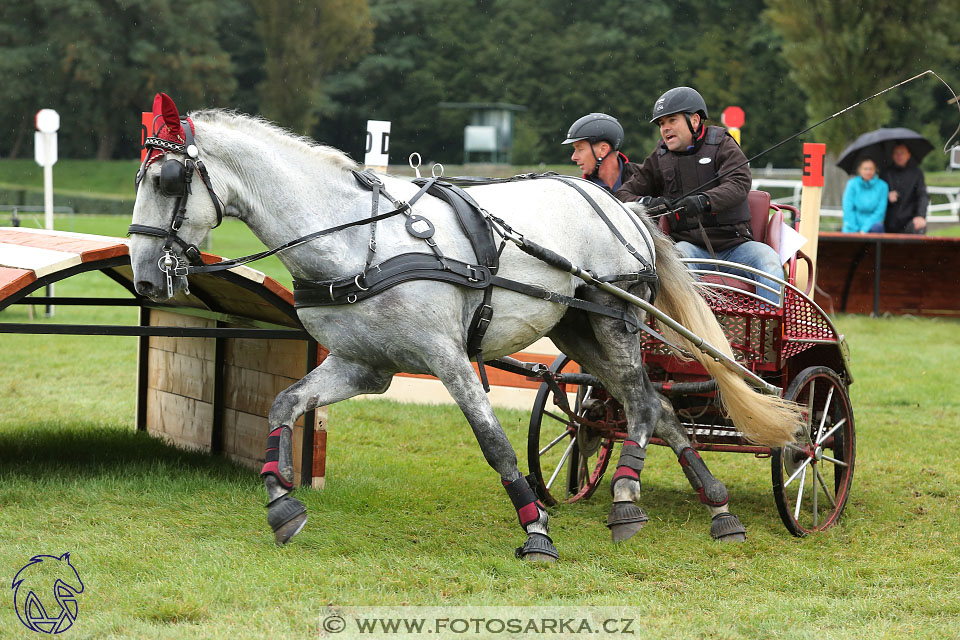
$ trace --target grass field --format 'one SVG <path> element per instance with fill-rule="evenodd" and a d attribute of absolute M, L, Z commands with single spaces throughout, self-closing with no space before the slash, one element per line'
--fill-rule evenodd
<path fill-rule="evenodd" d="M 298 491 L 311 514 L 307 527 L 287 548 L 277 549 L 265 521 L 264 492 L 255 472 L 216 458 L 181 451 L 133 431 L 135 342 L 132 338 L 0 335 L 0 575 L 11 579 L 32 555 L 69 553 L 84 583 L 77 622 L 64 638 L 316 638 L 319 612 L 325 605 L 628 605 L 644 638 L 941 638 L 955 636 L 960 620 L 960 456 L 955 445 L 960 409 L 954 376 L 960 357 L 959 322 L 945 320 L 840 316 L 836 321 L 851 345 L 858 452 L 852 495 L 840 525 L 821 535 L 796 540 L 782 527 L 771 495 L 769 461 L 728 454 L 703 454 L 706 461 L 732 492 L 731 506 L 749 528 L 747 544 L 721 547 L 709 538 L 709 521 L 668 450 L 653 448 L 645 468 L 642 504 L 652 520 L 634 539 L 614 547 L 604 524 L 610 500 L 606 482 L 588 502 L 551 508 L 551 528 L 563 560 L 553 567 L 527 565 L 512 558 L 512 549 L 524 540 L 513 510 L 458 409 L 351 400 L 331 408 L 327 488 L 321 492 Z M 57 295 L 117 295 L 117 286 L 100 274 L 85 274 L 58 284 Z M 55 322 L 126 322 L 134 311 L 60 307 Z M 258 248 L 240 228 L 224 225 L 213 241 L 212 252 L 235 256 Z M 526 412 L 497 411 L 525 469 Z M 121 235 L 128 221 L 110 217 L 76 216 L 74 230 Z M 0 638 L 34 637 L 17 620 L 10 591 L 0 607 Z M 20 306 L 0 312 L 0 322 L 27 322 L 28 308 Z M 283 279 L 277 262 L 259 267 Z"/>

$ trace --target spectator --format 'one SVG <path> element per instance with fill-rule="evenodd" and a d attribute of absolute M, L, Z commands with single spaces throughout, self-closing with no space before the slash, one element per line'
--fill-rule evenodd
<path fill-rule="evenodd" d="M 887 183 L 889 189 L 886 213 L 884 220 L 884 230 L 888 233 L 926 234 L 926 216 L 929 203 L 923 172 L 917 164 L 911 160 L 911 154 L 908 147 L 902 143 L 895 146 L 892 153 L 893 163 L 881 171 L 880 178 Z"/>
<path fill-rule="evenodd" d="M 870 157 L 861 158 L 857 168 L 857 175 L 849 180 L 846 186 L 842 200 L 843 214 L 842 232 L 847 233 L 882 233 L 887 204 L 888 186 L 876 173 L 876 164 Z"/>
<path fill-rule="evenodd" d="M 614 117 L 601 113 L 592 113 L 582 117 L 572 124 L 562 144 L 572 144 L 574 149 L 570 159 L 577 164 L 583 173 L 583 177 L 604 187 L 609 191 L 615 191 L 638 170 L 639 166 L 632 162 L 619 150 L 623 142 L 624 136 L 623 128 Z"/>
<path fill-rule="evenodd" d="M 700 94 L 690 87 L 678 87 L 668 91 L 655 102 L 651 122 L 658 124 L 662 139 L 633 176 L 615 194 L 622 201 L 638 201 L 649 208 L 668 204 L 673 210 L 668 215 L 670 233 L 680 253 L 687 258 L 718 259 L 743 264 L 779 278 L 783 277 L 782 264 L 776 251 L 768 245 L 753 240 L 747 199 L 751 186 L 751 174 L 744 155 L 739 146 L 723 127 L 706 126 L 707 108 Z M 779 284 L 748 272 L 739 271 L 737 275 L 743 275 L 776 289 Z M 779 295 L 757 286 L 757 294 L 776 305 Z M 693 264 L 694 268 L 711 268 Z M 688 192 L 694 193 L 675 201 Z"/>

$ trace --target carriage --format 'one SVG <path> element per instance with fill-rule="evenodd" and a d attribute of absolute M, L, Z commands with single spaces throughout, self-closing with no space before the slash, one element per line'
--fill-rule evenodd
<path fill-rule="evenodd" d="M 655 230 L 643 206 L 624 205 L 592 182 L 551 174 L 532 174 L 474 185 L 469 194 L 439 177 L 412 181 L 362 170 L 342 152 L 298 138 L 259 119 L 218 110 L 200 111 L 182 119 L 170 97 L 159 93 L 154 102 L 154 132 L 137 176 L 138 194 L 129 231 L 131 264 L 137 293 L 159 303 L 187 292 L 189 275 L 237 268 L 269 255 L 277 255 L 294 277 L 294 301 L 303 327 L 331 351 L 320 365 L 279 394 L 271 407 L 262 476 L 267 495 L 267 521 L 282 546 L 301 531 L 307 520 L 306 505 L 293 497 L 292 426 L 305 411 L 361 394 L 385 392 L 397 372 L 437 376 L 463 411 L 487 462 L 498 475 L 527 538 L 516 554 L 526 560 L 552 561 L 560 557 L 549 535 L 549 515 L 533 488 L 538 485 L 547 503 L 568 497 L 554 483 L 566 464 L 569 496 L 578 500 L 596 489 L 616 442 L 629 435 L 621 444 L 608 523 L 614 543 L 631 538 L 648 520 L 640 501 L 640 475 L 651 436 L 665 436 L 711 516 L 710 536 L 721 541 L 744 541 L 746 531 L 729 508 L 726 487 L 712 476 L 694 446 L 771 455 L 785 517 L 797 534 L 831 525 L 842 510 L 852 479 L 854 441 L 844 356 L 829 358 L 819 351 L 842 349 L 842 341 L 820 310 L 791 282 L 778 284 L 779 303 L 769 306 L 753 291 L 737 292 L 730 275 L 715 287 L 725 295 L 708 306 L 670 239 Z M 484 364 L 542 378 L 545 384 L 532 416 L 533 473 L 526 477 L 485 393 Z M 226 216 L 239 218 L 271 250 L 206 265 L 197 244 Z M 562 358 L 547 370 L 508 357 L 546 335 L 585 370 Z M 642 318 L 679 343 L 703 370 L 646 336 L 667 340 Z M 817 500 L 822 490 L 827 508 L 814 501 L 810 524 L 800 515 L 807 483 L 816 488 L 806 501 Z M 767 198 L 758 217 L 766 240 Z M 833 491 L 820 470 L 833 464 Z M 551 396 L 566 418 L 556 418 L 546 399 Z"/>
<path fill-rule="evenodd" d="M 811 269 L 810 259 L 801 253 L 789 260 L 787 279 L 778 283 L 782 286 L 776 306 L 761 298 L 754 288 L 760 286 L 746 277 L 745 268 L 718 261 L 695 260 L 708 300 L 734 350 L 737 360 L 751 371 L 782 390 L 783 397 L 804 406 L 805 429 L 797 442 L 778 449 L 749 443 L 718 407 L 716 385 L 698 363 L 677 355 L 675 349 L 649 334 L 642 343 L 647 371 L 658 392 L 667 397 L 696 450 L 743 453 L 770 460 L 773 492 L 778 512 L 787 530 L 799 537 L 835 525 L 844 508 L 851 489 L 855 457 L 854 417 L 847 387 L 852 383 L 847 344 L 827 315 L 807 294 L 796 286 L 798 262 L 805 260 Z M 542 375 L 543 379 L 532 408 L 528 437 L 529 480 L 547 505 L 588 499 L 599 486 L 618 442 L 625 440 L 625 420 L 621 404 L 605 390 L 600 381 L 566 355 L 560 355 Z M 779 249 L 779 230 L 785 214 L 789 214 L 793 227 L 799 226 L 799 212 L 792 206 L 770 204 L 770 194 L 753 190 L 750 195 L 754 237 Z M 717 274 L 712 267 L 726 265 L 732 273 Z M 655 435 L 652 444 L 668 444 Z M 657 319 L 650 317 L 648 324 L 657 329 Z"/>

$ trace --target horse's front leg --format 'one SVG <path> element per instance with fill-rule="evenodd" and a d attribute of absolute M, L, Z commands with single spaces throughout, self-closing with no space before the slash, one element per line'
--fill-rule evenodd
<path fill-rule="evenodd" d="M 517 513 L 520 524 L 527 535 L 524 545 L 516 550 L 516 555 L 524 560 L 554 562 L 558 557 L 558 553 L 549 536 L 548 513 L 518 469 L 516 455 L 491 406 L 471 365 L 462 352 L 453 347 L 450 353 L 439 360 L 433 374 L 439 378 L 465 415 L 476 437 L 486 461 L 499 475 Z"/>
<path fill-rule="evenodd" d="M 743 542 L 746 538 L 746 531 L 737 516 L 729 512 L 729 495 L 725 485 L 711 474 L 705 463 L 693 448 L 686 431 L 677 418 L 671 404 L 661 396 L 662 414 L 654 434 L 665 441 L 677 455 L 679 463 L 702 504 L 706 506 L 711 516 L 711 537 L 724 542 Z"/>
<path fill-rule="evenodd" d="M 300 501 L 290 496 L 294 482 L 292 439 L 292 426 L 301 415 L 310 409 L 335 403 L 362 393 L 381 393 L 389 386 L 391 377 L 375 371 L 364 365 L 344 360 L 330 354 L 321 365 L 279 394 L 272 405 L 269 417 L 270 432 L 267 439 L 265 462 L 261 472 L 268 495 L 268 522 L 274 532 L 276 544 L 283 545 L 299 532 L 307 522 L 306 508 Z"/>

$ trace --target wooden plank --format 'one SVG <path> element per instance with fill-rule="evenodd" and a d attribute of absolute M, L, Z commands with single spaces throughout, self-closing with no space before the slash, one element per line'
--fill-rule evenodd
<path fill-rule="evenodd" d="M 879 313 L 960 317 L 960 238 L 934 238 L 891 236 L 881 242 L 881 282 L 879 300 Z M 846 308 L 847 312 L 868 314 L 873 312 L 876 243 L 866 238 L 861 241 L 851 234 L 824 234 L 820 238 L 819 251 L 820 255 L 818 283 L 820 289 L 815 296 L 815 301 L 827 311 L 841 311 L 844 286 L 851 273 L 851 266 L 859 260 L 852 274 Z"/>
<path fill-rule="evenodd" d="M 81 256 L 77 253 L 57 251 L 41 248 L 11 244 L 3 244 L 0 250 L 0 266 L 31 270 L 40 278 L 55 272 L 72 267 L 81 263 Z"/>
<path fill-rule="evenodd" d="M 148 432 L 174 443 L 192 449 L 209 451 L 209 433 L 211 421 L 212 405 L 208 402 L 203 402 L 196 399 L 169 393 L 156 389 L 149 389 L 148 394 Z"/>
<path fill-rule="evenodd" d="M 0 301 L 1 301 L 14 294 L 36 281 L 36 276 L 34 270 L 0 266 Z"/>
<path fill-rule="evenodd" d="M 150 349 L 148 359 L 148 387 L 179 395 L 207 401 L 212 401 L 213 385 L 213 361 L 168 351 Z"/>

